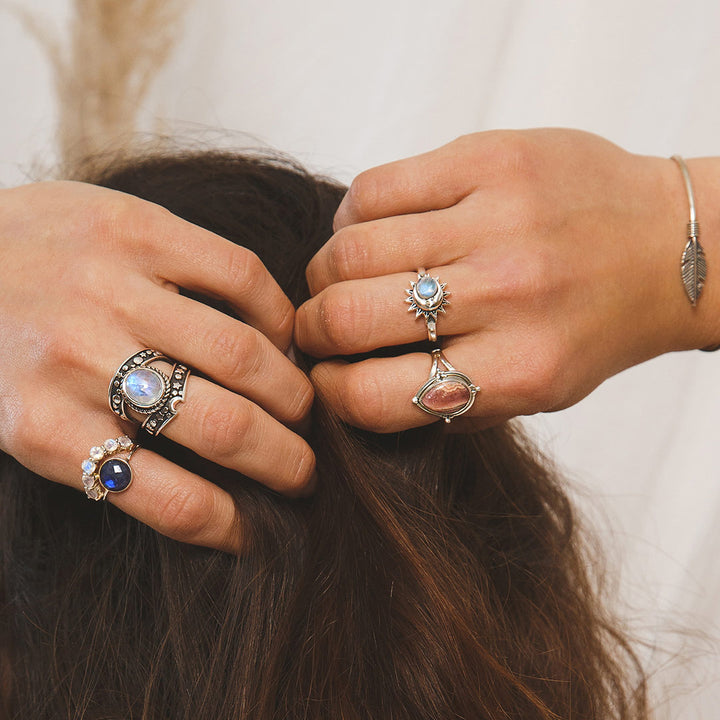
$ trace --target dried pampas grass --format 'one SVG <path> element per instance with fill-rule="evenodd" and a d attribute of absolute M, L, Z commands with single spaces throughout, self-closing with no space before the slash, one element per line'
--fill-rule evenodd
<path fill-rule="evenodd" d="M 53 65 L 59 115 L 58 126 L 58 143 L 61 165 L 72 168 L 82 159 L 100 152 L 128 150 L 137 127 L 138 113 L 154 78 L 167 60 L 180 34 L 180 20 L 190 0 L 72 0 L 73 13 L 69 42 L 60 42 L 54 33 L 44 25 L 42 19 L 16 4 L 15 10 L 26 26 L 44 47 Z"/>

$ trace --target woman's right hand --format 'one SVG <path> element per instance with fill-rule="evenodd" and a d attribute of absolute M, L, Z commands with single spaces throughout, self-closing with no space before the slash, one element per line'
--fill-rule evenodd
<path fill-rule="evenodd" d="M 137 426 L 114 416 L 108 405 L 108 386 L 119 365 L 135 352 L 150 347 L 199 371 L 210 380 L 191 374 L 184 401 L 162 434 L 207 458 L 287 494 L 303 494 L 311 489 L 315 460 L 309 445 L 291 429 L 308 414 L 314 394 L 306 376 L 284 355 L 292 336 L 295 309 L 254 253 L 176 217 L 159 206 L 119 192 L 77 182 L 34 183 L 0 193 L 0 448 L 40 476 L 83 490 L 81 465 L 91 447 L 123 434 L 136 435 Z M 234 552 L 242 547 L 242 522 L 228 493 L 149 450 L 141 449 L 131 458 L 135 480 L 128 491 L 107 497 L 119 508 L 171 538 Z M 244 323 L 177 293 L 180 287 L 227 300 L 237 311 Z"/>

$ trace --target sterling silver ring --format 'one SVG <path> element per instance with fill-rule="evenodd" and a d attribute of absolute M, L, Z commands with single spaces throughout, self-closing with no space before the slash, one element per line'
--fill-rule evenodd
<path fill-rule="evenodd" d="M 184 401 L 187 382 L 190 372 L 189 367 L 175 362 L 170 376 L 151 366 L 153 362 L 162 361 L 172 362 L 160 352 L 150 349 L 145 349 L 127 358 L 118 369 L 110 383 L 108 393 L 110 407 L 115 414 L 126 420 L 136 420 L 128 411 L 144 416 L 141 425 L 150 435 L 157 435 L 177 414 L 177 403 Z"/>
<path fill-rule="evenodd" d="M 426 413 L 443 418 L 447 424 L 454 418 L 467 412 L 472 406 L 480 388 L 472 383 L 469 377 L 454 368 L 445 357 L 440 349 L 436 349 L 431 352 L 432 364 L 429 378 L 417 392 L 411 401 Z"/>
<path fill-rule="evenodd" d="M 416 319 L 422 315 L 426 323 L 428 340 L 432 342 L 437 342 L 437 313 L 446 313 L 445 306 L 449 304 L 447 297 L 451 294 L 445 290 L 446 283 L 441 283 L 438 277 L 432 277 L 421 266 L 418 271 L 418 277 L 416 281 L 411 281 L 411 288 L 406 290 L 407 297 L 405 301 L 410 304 L 408 311 L 416 311 Z"/>

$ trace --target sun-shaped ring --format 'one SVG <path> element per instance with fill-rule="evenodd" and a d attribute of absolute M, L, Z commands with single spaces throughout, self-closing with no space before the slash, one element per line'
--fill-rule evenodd
<path fill-rule="evenodd" d="M 418 277 L 416 281 L 411 281 L 411 288 L 406 290 L 407 297 L 405 301 L 410 304 L 408 311 L 416 311 L 416 319 L 422 315 L 426 321 L 428 340 L 434 343 L 437 339 L 437 333 L 436 329 L 438 312 L 445 313 L 445 306 L 451 303 L 446 298 L 451 294 L 445 290 L 446 283 L 441 283 L 438 277 L 431 277 L 422 266 L 418 270 Z"/>

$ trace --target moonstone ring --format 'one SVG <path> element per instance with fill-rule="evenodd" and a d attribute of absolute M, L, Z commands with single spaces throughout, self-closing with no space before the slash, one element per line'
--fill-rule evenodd
<path fill-rule="evenodd" d="M 436 329 L 438 312 L 445 313 L 445 306 L 449 304 L 447 297 L 451 294 L 445 290 L 446 284 L 440 282 L 438 277 L 431 277 L 422 266 L 418 271 L 418 277 L 416 281 L 411 281 L 411 288 L 406 290 L 407 297 L 405 301 L 410 304 L 408 311 L 416 311 L 416 318 L 423 316 L 427 327 L 428 341 L 437 342 L 437 333 Z"/>
<path fill-rule="evenodd" d="M 173 362 L 159 352 L 151 349 L 145 349 L 131 356 L 121 365 L 111 381 L 108 394 L 110 407 L 114 413 L 126 420 L 134 420 L 129 411 L 145 416 L 141 425 L 150 435 L 157 435 L 177 414 L 176 404 L 184 400 L 186 386 L 190 371 L 188 367 L 176 362 L 169 376 L 150 365 L 155 362 L 162 361 Z"/>
<path fill-rule="evenodd" d="M 132 482 L 133 476 L 130 461 L 138 447 L 128 436 L 122 436 L 116 439 L 109 439 L 100 445 L 90 449 L 89 458 L 82 462 L 82 483 L 88 498 L 97 501 L 105 499 L 108 493 L 117 493 L 126 490 Z"/>
<path fill-rule="evenodd" d="M 411 401 L 425 412 L 443 418 L 447 424 L 454 418 L 467 412 L 472 406 L 480 388 L 474 385 L 468 376 L 456 370 L 445 357 L 440 349 L 436 349 L 431 352 L 432 364 L 429 379 L 417 392 Z"/>

